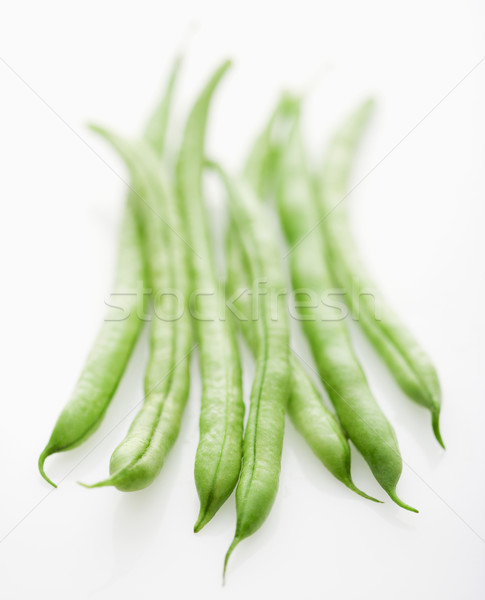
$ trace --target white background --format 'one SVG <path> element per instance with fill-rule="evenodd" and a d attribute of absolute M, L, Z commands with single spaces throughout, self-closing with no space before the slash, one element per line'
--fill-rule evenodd
<path fill-rule="evenodd" d="M 483 4 L 476 1 L 390 3 L 385 1 L 211 2 L 24 2 L 3 1 L 0 13 L 0 141 L 2 302 L 2 383 L 0 411 L 0 594 L 2 598 L 220 598 L 431 599 L 482 598 L 484 593 L 485 523 L 484 267 L 485 61 L 469 73 L 485 55 Z M 124 185 L 83 139 L 124 179 L 124 167 L 108 148 L 85 129 L 91 118 L 131 135 L 137 133 L 157 99 L 175 53 L 193 29 L 174 118 L 173 146 L 193 96 L 219 61 L 229 56 L 236 62 L 214 101 L 208 144 L 211 152 L 236 169 L 282 88 L 313 89 L 307 104 L 306 127 L 315 160 L 321 160 L 325 141 L 344 113 L 369 93 L 378 97 L 378 109 L 354 175 L 354 184 L 378 165 L 348 199 L 356 236 L 370 269 L 390 300 L 427 349 L 438 367 L 444 390 L 442 425 L 446 453 L 434 442 L 427 413 L 404 397 L 367 343 L 355 332 L 356 345 L 377 399 L 396 428 L 405 465 L 398 492 L 421 511 L 417 516 L 390 504 L 376 505 L 355 496 L 328 474 L 288 423 L 278 498 L 264 527 L 234 552 L 225 589 L 221 587 L 222 560 L 234 530 L 235 510 L 233 497 L 201 534 L 191 533 L 199 506 L 193 481 L 200 385 L 195 363 L 191 396 L 180 437 L 157 481 L 147 490 L 125 495 L 113 489 L 85 490 L 76 481 L 94 482 L 107 474 L 109 455 L 129 426 L 128 412 L 142 397 L 142 375 L 147 355 L 146 336 L 141 339 L 127 373 L 99 431 L 79 449 L 47 460 L 47 472 L 62 485 L 54 491 L 38 476 L 36 461 L 60 410 L 69 395 L 103 314 L 112 274 Z M 353 452 L 353 471 L 356 484 L 385 500 L 362 459 Z M 246 376 L 246 394 L 250 384 L 251 364 Z"/>

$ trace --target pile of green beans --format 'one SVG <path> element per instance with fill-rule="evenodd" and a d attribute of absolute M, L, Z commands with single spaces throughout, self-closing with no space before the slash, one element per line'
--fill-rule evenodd
<path fill-rule="evenodd" d="M 327 409 L 315 385 L 305 369 L 301 361 L 295 354 L 290 353 L 290 392 L 287 410 L 293 424 L 307 442 L 314 453 L 329 471 L 339 480 L 351 490 L 365 498 L 379 502 L 356 487 L 352 480 L 350 469 L 351 463 L 350 448 L 345 434 L 340 424 L 333 414 Z M 257 355 L 257 338 L 255 328 L 255 321 L 251 313 L 251 298 L 243 291 L 254 290 L 254 285 L 250 280 L 250 269 L 238 244 L 233 241 L 237 238 L 230 227 L 226 241 L 227 281 L 229 294 L 237 298 L 235 308 L 241 313 L 242 319 L 238 322 L 244 336 L 253 354 Z"/>
<path fill-rule="evenodd" d="M 302 103 L 298 97 L 283 95 L 253 145 L 240 175 L 230 175 L 219 161 L 206 158 L 205 139 L 212 97 L 230 66 L 229 60 L 217 67 L 190 109 L 177 156 L 167 157 L 167 134 L 174 94 L 182 61 L 176 58 L 161 100 L 139 139 L 129 139 L 98 125 L 91 129 L 105 139 L 123 160 L 131 179 L 121 230 L 114 290 L 127 298 L 122 319 L 114 307 L 108 312 L 71 397 L 61 413 L 38 462 L 40 474 L 55 487 L 45 472 L 46 457 L 81 445 L 99 428 L 117 389 L 143 325 L 143 312 L 150 309 L 150 353 L 145 375 L 143 403 L 126 434 L 111 455 L 108 477 L 88 488 L 112 486 L 123 492 L 145 489 L 156 479 L 178 435 L 190 390 L 189 365 L 194 348 L 198 348 L 201 379 L 199 436 L 193 476 L 201 507 L 193 530 L 198 533 L 214 516 L 236 488 L 236 529 L 224 561 L 224 573 L 235 546 L 258 530 L 269 515 L 278 491 L 286 415 L 327 470 L 356 495 L 380 503 L 354 485 L 351 473 L 351 440 L 388 496 L 403 509 L 418 512 L 399 498 L 396 490 L 403 464 L 394 429 L 375 400 L 353 346 L 341 309 L 321 301 L 326 293 L 340 285 L 350 310 L 406 395 L 430 411 L 433 431 L 439 443 L 444 447 L 439 425 L 441 392 L 436 370 L 427 355 L 386 304 L 367 275 L 350 232 L 345 203 L 353 163 L 374 103 L 366 101 L 340 125 L 327 150 L 324 168 L 316 173 L 307 155 L 301 129 Z M 222 184 L 228 216 L 223 249 L 215 247 L 202 179 L 206 170 L 216 174 Z M 308 341 L 320 382 L 315 382 L 291 344 L 287 298 L 293 298 L 301 326 Z M 238 333 L 242 334 L 255 360 L 246 427 Z M 373 288 L 382 313 L 378 319 L 364 290 Z M 216 252 L 225 252 L 225 272 L 217 272 Z M 150 303 L 135 292 L 150 288 Z M 288 247 L 280 248 L 279 226 Z M 294 296 L 288 294 L 286 265 Z M 229 311 L 226 300 L 237 299 Z M 305 301 L 309 296 L 320 299 L 317 303 Z"/>
<path fill-rule="evenodd" d="M 139 204 L 143 214 L 145 253 L 149 258 L 149 277 L 154 295 L 154 311 L 159 318 L 152 319 L 149 362 L 146 373 L 144 405 L 133 422 L 125 438 L 115 450 L 110 460 L 110 478 L 89 487 L 112 485 L 123 491 L 135 491 L 148 486 L 160 471 L 164 461 L 178 434 L 189 390 L 189 367 L 192 339 L 192 333 L 187 311 L 177 316 L 178 306 L 173 307 L 173 297 L 165 292 L 176 289 L 186 297 L 189 286 L 187 261 L 184 243 L 176 232 L 181 230 L 181 222 L 177 214 L 177 202 L 168 182 L 163 177 L 163 170 L 143 144 L 135 145 L 101 128 L 97 128 L 98 132 L 111 142 L 120 153 L 128 165 L 138 193 L 145 201 Z M 164 220 L 152 218 L 153 212 L 164 215 Z"/>
<path fill-rule="evenodd" d="M 137 208 L 143 197 L 130 187 L 125 210 L 118 254 L 118 262 L 113 293 L 121 293 L 128 299 L 124 309 L 127 317 L 120 319 L 118 308 L 112 307 L 107 314 L 70 399 L 59 416 L 46 446 L 39 457 L 38 464 L 40 473 L 52 486 L 57 486 L 45 473 L 44 464 L 47 457 L 55 453 L 73 449 L 88 439 L 99 427 L 122 377 L 143 324 L 140 314 L 145 312 L 145 295 L 140 299 L 137 293 L 140 283 L 143 290 L 146 277 L 147 262 L 142 249 L 142 239 L 141 222 Z M 144 133 L 144 138 L 160 159 L 163 155 L 166 139 L 168 120 L 174 91 L 181 63 L 179 57 L 175 62 L 161 101 L 149 120 Z M 149 378 L 145 381 L 149 384 Z"/>
<path fill-rule="evenodd" d="M 404 503 L 397 497 L 396 486 L 402 471 L 402 461 L 394 431 L 373 397 L 363 371 L 353 350 L 345 323 L 339 317 L 339 309 L 322 302 L 309 306 L 299 301 L 298 309 L 302 319 L 302 325 L 309 342 L 321 379 L 343 427 L 370 467 L 376 479 L 393 500 L 405 509 L 416 510 Z M 327 268 L 322 240 L 319 235 L 306 235 L 318 220 L 314 198 L 312 181 L 300 136 L 299 123 L 297 118 L 287 143 L 282 151 L 277 194 L 278 210 L 285 235 L 293 250 L 290 256 L 290 271 L 294 290 L 312 290 L 318 298 L 322 298 L 326 290 L 332 289 L 333 283 Z"/>

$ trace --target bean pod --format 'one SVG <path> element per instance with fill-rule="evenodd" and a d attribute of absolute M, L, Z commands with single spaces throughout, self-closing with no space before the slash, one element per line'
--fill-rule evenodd
<path fill-rule="evenodd" d="M 290 138 L 282 152 L 277 193 L 277 202 L 281 223 L 290 248 L 290 271 L 304 331 L 309 341 L 318 371 L 344 429 L 369 465 L 376 479 L 392 499 L 402 507 L 413 511 L 417 510 L 402 502 L 397 496 L 396 487 L 402 471 L 402 461 L 394 430 L 373 397 L 360 364 L 353 350 L 339 307 L 328 301 L 326 295 L 334 285 L 325 261 L 321 232 L 312 230 L 318 221 L 313 186 L 300 136 L 298 119 L 294 125 Z"/>
<path fill-rule="evenodd" d="M 235 535 L 226 555 L 224 566 L 224 573 L 231 553 L 240 542 L 257 531 L 266 519 L 274 502 L 278 488 L 286 410 L 289 393 L 289 335 L 284 294 L 284 279 L 279 252 L 262 204 L 255 197 L 248 185 L 239 180 L 231 179 L 219 168 L 220 173 L 227 189 L 231 211 L 231 222 L 249 266 L 250 280 L 259 282 L 262 287 L 259 294 L 257 327 L 255 335 L 257 340 L 256 372 L 251 391 L 249 416 L 244 437 L 242 470 L 236 493 L 237 522 Z"/>
<path fill-rule="evenodd" d="M 192 287 L 192 310 L 200 352 L 200 364 L 202 380 L 202 393 L 199 425 L 200 437 L 196 455 L 194 473 L 196 486 L 200 501 L 200 512 L 193 530 L 199 531 L 214 515 L 230 495 L 237 483 L 241 465 L 244 407 L 242 399 L 242 388 L 240 362 L 234 333 L 230 322 L 220 316 L 220 309 L 224 304 L 224 295 L 217 276 L 209 237 L 209 227 L 202 194 L 202 175 L 204 164 L 204 140 L 209 107 L 214 91 L 230 65 L 226 61 L 214 74 L 198 98 L 188 118 L 176 169 L 178 193 L 190 242 L 193 250 L 190 256 Z"/>
<path fill-rule="evenodd" d="M 125 438 L 114 451 L 110 461 L 110 478 L 86 487 L 99 487 L 111 485 L 122 491 L 135 491 L 147 487 L 160 472 L 166 457 L 177 437 L 189 390 L 189 369 L 192 335 L 188 313 L 184 304 L 174 303 L 174 290 L 185 300 L 189 285 L 186 246 L 176 200 L 168 180 L 153 151 L 144 143 L 133 144 L 104 129 L 96 126 L 95 130 L 108 140 L 124 159 L 130 171 L 143 225 L 143 246 L 149 269 L 149 278 L 154 298 L 154 314 L 151 327 L 150 358 L 145 377 L 145 396 L 143 406 L 135 418 Z"/>
<path fill-rule="evenodd" d="M 57 452 L 69 450 L 78 446 L 94 433 L 101 423 L 122 376 L 144 322 L 141 317 L 145 310 L 145 295 L 140 298 L 138 292 L 139 287 L 144 288 L 143 282 L 146 277 L 146 269 L 141 246 L 140 222 L 137 218 L 136 201 L 133 190 L 129 192 L 120 237 L 120 243 L 115 281 L 113 288 L 114 293 L 122 293 L 126 301 L 124 308 L 126 315 L 120 318 L 119 309 L 112 307 L 108 312 L 71 397 L 58 419 L 47 445 L 39 457 L 39 469 L 42 476 L 55 487 L 57 486 L 45 475 L 44 464 L 47 457 Z M 160 102 L 149 121 L 145 131 L 145 138 L 156 150 L 159 157 L 163 155 L 169 113 L 176 81 L 178 77 L 181 61 L 177 58 L 172 69 L 166 89 Z"/>
<path fill-rule="evenodd" d="M 321 179 L 318 207 L 320 219 L 323 223 L 329 262 L 339 284 L 347 290 L 346 298 L 354 316 L 386 364 L 402 390 L 413 400 L 430 411 L 433 431 L 438 442 L 444 447 L 439 425 L 441 406 L 441 389 L 436 370 L 427 354 L 383 299 L 381 293 L 368 275 L 359 257 L 349 228 L 345 203 L 351 169 L 358 146 L 373 108 L 373 101 L 367 101 L 345 120 L 334 136 L 327 151 Z M 373 299 L 363 291 L 373 289 Z M 379 307 L 379 318 L 376 318 L 375 306 Z"/>
<path fill-rule="evenodd" d="M 356 487 L 352 480 L 350 471 L 351 459 L 350 448 L 346 437 L 340 425 L 331 412 L 326 408 L 318 391 L 296 355 L 290 354 L 290 392 L 287 411 L 292 423 L 305 440 L 315 455 L 334 476 L 351 490 L 363 497 L 378 502 L 379 501 L 369 496 Z M 251 298 L 247 292 L 255 287 L 248 278 L 248 267 L 241 250 L 236 243 L 237 235 L 230 230 L 227 236 L 226 247 L 228 290 L 230 296 L 236 298 L 233 306 L 236 320 L 253 354 L 257 355 L 256 323 L 251 316 Z"/>
<path fill-rule="evenodd" d="M 444 447 L 439 425 L 441 405 L 441 389 L 435 368 L 427 354 L 387 304 L 376 286 L 366 272 L 356 249 L 349 227 L 344 199 L 348 191 L 348 183 L 351 169 L 358 146 L 373 108 L 373 101 L 367 101 L 345 120 L 334 136 L 327 151 L 321 178 L 318 208 L 324 230 L 330 266 L 339 285 L 347 290 L 346 298 L 354 316 L 402 389 L 413 400 L 431 411 L 433 432 L 438 442 Z M 363 292 L 373 289 L 373 299 Z M 379 307 L 379 318 L 376 318 L 375 306 Z"/>
<path fill-rule="evenodd" d="M 143 324 L 139 314 L 140 309 L 137 286 L 144 279 L 144 262 L 139 250 L 140 234 L 133 203 L 128 199 L 121 229 L 115 282 L 113 287 L 114 293 L 121 293 L 125 299 L 122 316 L 117 307 L 109 308 L 71 397 L 59 416 L 46 446 L 40 455 L 38 463 L 40 473 L 52 486 L 58 487 L 45 473 L 44 464 L 47 457 L 55 453 L 73 449 L 80 445 L 94 433 L 100 425 L 123 374 Z"/>

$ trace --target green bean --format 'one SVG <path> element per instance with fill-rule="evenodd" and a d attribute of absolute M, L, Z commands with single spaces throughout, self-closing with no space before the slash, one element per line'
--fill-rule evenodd
<path fill-rule="evenodd" d="M 145 267 L 140 245 L 140 228 L 136 215 L 135 202 L 132 189 L 127 199 L 120 239 L 120 244 L 114 288 L 114 293 L 121 293 L 127 300 L 124 310 L 128 314 L 127 318 L 120 319 L 119 308 L 110 307 L 70 399 L 58 418 L 48 443 L 39 458 L 39 470 L 44 479 L 56 487 L 44 472 L 44 464 L 47 457 L 57 452 L 70 450 L 78 446 L 93 434 L 100 425 L 124 371 L 143 323 L 138 313 L 144 313 L 145 296 L 139 298 L 137 287 L 142 283 L 145 275 Z M 157 153 L 161 156 L 165 140 L 169 109 L 172 101 L 173 92 L 180 66 L 180 58 L 174 64 L 165 93 L 147 126 L 145 135 L 150 144 L 157 147 Z"/>
<path fill-rule="evenodd" d="M 284 94 L 271 114 L 265 127 L 258 137 L 253 145 L 245 163 L 244 172 L 245 179 L 250 183 L 259 198 L 264 198 L 274 182 L 275 173 L 277 161 L 277 152 L 278 146 L 281 141 L 274 138 L 280 133 L 284 132 L 294 113 L 295 109 L 295 99 L 288 94 Z"/>
<path fill-rule="evenodd" d="M 322 241 L 319 231 L 304 237 L 313 228 L 318 219 L 311 177 L 308 171 L 297 120 L 289 140 L 282 153 L 281 159 L 277 201 L 280 218 L 287 241 L 292 247 L 290 269 L 293 286 L 297 294 L 310 296 L 311 302 L 298 304 L 304 331 L 308 339 L 323 383 L 335 408 L 341 424 L 370 467 L 377 481 L 397 504 L 409 510 L 416 511 L 397 497 L 396 486 L 402 471 L 402 461 L 394 431 L 373 397 L 362 369 L 354 353 L 345 324 L 342 320 L 339 308 L 327 304 L 324 300 L 325 293 L 332 289 L 332 280 L 326 266 Z"/>
<path fill-rule="evenodd" d="M 194 528 L 196 532 L 209 522 L 231 493 L 236 485 L 240 473 L 241 463 L 244 409 L 239 355 L 231 323 L 219 317 L 219 307 L 224 305 L 224 296 L 217 277 L 209 239 L 209 229 L 202 196 L 202 176 L 204 161 L 204 139 L 210 101 L 217 85 L 230 65 L 227 61 L 214 74 L 198 98 L 188 118 L 177 165 L 177 177 L 178 191 L 190 242 L 195 251 L 191 256 L 192 298 L 198 298 L 199 304 L 195 308 L 199 314 L 194 319 L 200 351 L 200 364 L 202 379 L 202 393 L 199 425 L 200 437 L 196 455 L 194 473 L 196 486 L 200 501 L 200 511 Z"/>
<path fill-rule="evenodd" d="M 253 196 L 251 189 L 241 181 L 232 180 L 219 169 L 229 196 L 234 230 L 238 235 L 250 268 L 250 279 L 265 284 L 265 289 L 261 291 L 257 324 L 257 345 L 256 372 L 251 391 L 249 416 L 244 437 L 242 470 L 236 494 L 237 521 L 235 535 L 225 557 L 224 573 L 230 556 L 240 542 L 257 531 L 266 519 L 274 502 L 278 487 L 284 431 L 285 415 L 289 392 L 289 335 L 284 294 L 284 280 L 280 256 L 269 224 L 264 213 L 264 206 Z"/>
<path fill-rule="evenodd" d="M 290 394 L 288 404 L 288 414 L 293 424 L 317 457 L 334 476 L 351 490 L 365 498 L 379 502 L 356 487 L 352 480 L 350 470 L 351 457 L 349 444 L 340 425 L 333 415 L 324 405 L 318 391 L 298 358 L 293 354 L 290 354 Z M 242 317 L 238 323 L 253 354 L 257 356 L 257 343 L 255 323 L 251 320 L 251 300 L 249 294 L 240 292 L 250 290 L 253 286 L 249 280 L 247 262 L 235 242 L 238 234 L 229 229 L 226 244 L 226 255 L 228 279 L 228 294 L 238 299 L 234 302 L 234 307 Z"/>
<path fill-rule="evenodd" d="M 161 100 L 149 119 L 146 125 L 143 138 L 153 150 L 160 160 L 164 154 L 167 133 L 169 116 L 172 104 L 175 87 L 179 76 L 182 62 L 182 59 L 179 55 L 175 60 L 170 74 Z"/>
<path fill-rule="evenodd" d="M 359 495 L 378 502 L 357 488 L 351 479 L 350 466 L 350 448 L 342 428 L 331 412 L 327 410 L 313 383 L 298 359 L 293 353 L 290 357 L 291 375 L 290 395 L 288 405 L 288 413 L 295 427 L 305 439 L 314 453 L 334 476 Z M 267 124 L 253 146 L 246 164 L 244 174 L 260 198 L 270 194 L 277 178 L 278 157 L 286 143 L 300 109 L 300 99 L 285 94 L 278 103 Z M 235 281 L 239 282 L 239 289 L 250 289 L 250 283 L 247 279 L 248 268 L 243 256 L 234 242 L 236 235 L 230 230 L 227 239 L 228 284 L 235 294 Z M 255 354 L 255 337 L 252 324 L 247 318 L 250 314 L 249 297 L 245 295 L 240 296 L 236 294 L 238 306 L 247 320 L 240 320 L 239 324 L 249 345 Z"/>
<path fill-rule="evenodd" d="M 152 150 L 144 143 L 133 144 L 102 128 L 93 128 L 104 137 L 116 148 L 128 165 L 136 192 L 139 199 L 138 205 L 144 228 L 144 249 L 149 268 L 149 278 L 154 296 L 154 316 L 151 329 L 151 352 L 145 378 L 145 393 L 144 404 L 134 420 L 125 438 L 114 451 L 110 461 L 110 478 L 86 487 L 98 487 L 112 485 L 123 491 L 135 491 L 148 486 L 160 472 L 166 457 L 177 437 L 189 390 L 189 371 L 191 336 L 190 322 L 184 304 L 180 307 L 172 302 L 174 289 L 185 299 L 189 284 L 185 244 L 179 232 L 183 231 L 177 209 L 175 197 L 165 173 Z"/>
<path fill-rule="evenodd" d="M 125 300 L 123 308 L 124 315 L 120 315 L 120 307 L 110 306 L 71 397 L 59 416 L 48 442 L 41 454 L 38 463 L 40 473 L 52 486 L 58 487 L 44 472 L 44 464 L 47 457 L 58 452 L 70 450 L 80 445 L 96 431 L 100 424 L 122 376 L 143 323 L 139 315 L 140 306 L 136 287 L 138 282 L 143 281 L 144 269 L 143 260 L 139 252 L 139 228 L 133 213 L 133 207 L 128 203 L 125 211 L 120 238 L 117 270 L 113 288 L 115 294 L 123 294 Z"/>
<path fill-rule="evenodd" d="M 360 259 L 350 232 L 344 200 L 347 193 L 350 172 L 358 146 L 373 107 L 373 101 L 367 101 L 345 120 L 334 136 L 327 151 L 321 182 L 321 191 L 318 204 L 319 219 L 323 221 L 329 263 L 339 284 L 348 291 L 346 299 L 353 314 L 402 389 L 413 400 L 431 411 L 432 427 L 437 441 L 444 447 L 439 426 L 441 403 L 441 392 L 437 373 L 430 359 L 408 330 L 384 301 L 378 289 L 367 274 Z M 372 299 L 363 291 L 373 289 Z M 377 305 L 380 311 L 379 320 L 374 313 Z"/>

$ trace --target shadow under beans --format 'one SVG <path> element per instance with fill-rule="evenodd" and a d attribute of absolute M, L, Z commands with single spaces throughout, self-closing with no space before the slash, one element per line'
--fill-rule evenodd
<path fill-rule="evenodd" d="M 169 504 L 173 488 L 177 480 L 177 473 L 181 467 L 181 448 L 176 444 L 166 461 L 161 472 L 153 483 L 145 489 L 134 492 L 119 492 L 119 498 L 112 515 L 112 523 L 113 553 L 114 563 L 113 568 L 105 582 L 90 593 L 94 595 L 105 592 L 112 584 L 134 570 L 152 545 L 152 541 L 160 535 L 166 516 L 166 510 Z M 102 493 L 102 489 L 97 492 Z"/>
<path fill-rule="evenodd" d="M 225 580 L 225 586 L 229 586 L 232 578 L 246 571 L 249 563 L 257 566 L 260 562 L 260 557 L 264 555 L 270 547 L 270 541 L 278 535 L 278 531 L 282 529 L 281 518 L 281 507 L 284 499 L 280 489 L 274 503 L 268 516 L 260 528 L 247 538 L 243 539 L 235 549 L 228 562 Z M 220 560 L 220 570 L 221 582 L 225 554 L 229 546 L 233 539 L 235 526 L 235 518 L 230 527 L 226 528 L 227 532 L 226 542 L 222 549 Z"/>
<path fill-rule="evenodd" d="M 196 425 L 197 415 L 190 398 L 200 394 L 198 382 L 195 374 L 197 366 L 196 354 L 194 351 L 191 362 L 191 391 L 182 421 L 180 432 L 174 445 L 167 457 L 160 473 L 149 487 L 135 492 L 119 492 L 119 498 L 112 517 L 114 565 L 110 574 L 103 585 L 92 591 L 93 595 L 105 592 L 113 583 L 135 569 L 139 563 L 153 545 L 151 542 L 158 537 L 163 538 L 163 527 L 168 515 L 166 511 L 170 504 L 172 493 L 186 486 L 186 478 L 193 480 L 193 466 L 187 462 L 187 455 L 195 456 L 192 433 Z M 194 523 L 196 516 L 196 492 L 194 484 L 193 488 L 194 506 Z"/>
<path fill-rule="evenodd" d="M 360 487 L 364 487 L 366 492 L 383 501 L 382 504 L 372 502 L 368 502 L 366 506 L 381 519 L 385 521 L 387 527 L 409 531 L 413 531 L 420 527 L 420 513 L 416 513 L 408 511 L 395 504 L 387 495 L 374 478 L 367 464 L 354 445 L 350 441 L 352 460 L 352 473 L 355 483 Z M 398 494 L 405 501 L 420 510 L 419 497 L 410 497 L 406 489 L 406 479 L 413 477 L 412 473 L 404 468 L 402 477 L 398 485 Z"/>
<path fill-rule="evenodd" d="M 285 444 L 287 451 L 291 453 L 298 463 L 305 479 L 319 491 L 317 492 L 327 495 L 331 495 L 341 501 L 365 501 L 365 500 L 350 490 L 342 483 L 334 477 L 314 454 L 302 436 L 298 433 L 289 419 L 287 417 L 285 436 Z M 362 482 L 363 491 L 380 499 L 382 499 L 379 486 L 369 489 L 366 488 L 366 475 L 363 473 L 368 469 L 364 461 L 364 465 L 359 465 L 357 476 L 355 478 L 354 467 L 352 463 L 352 472 L 356 485 Z M 376 504 L 368 501 L 371 504 Z"/>
<path fill-rule="evenodd" d="M 413 519 L 419 519 L 419 515 L 407 511 L 395 505 L 375 480 L 366 462 L 351 443 L 351 463 L 352 477 L 355 484 L 366 493 L 384 502 L 378 503 L 362 498 L 350 490 L 330 473 L 312 452 L 300 434 L 296 431 L 291 423 L 287 423 L 286 444 L 291 450 L 307 480 L 325 497 L 331 496 L 339 502 L 348 503 L 348 510 L 352 510 L 351 505 L 359 505 L 369 511 L 376 514 L 379 518 L 385 520 L 387 524 L 397 528 L 412 530 L 415 526 Z M 404 498 L 412 503 L 416 500 L 413 498 Z"/>

